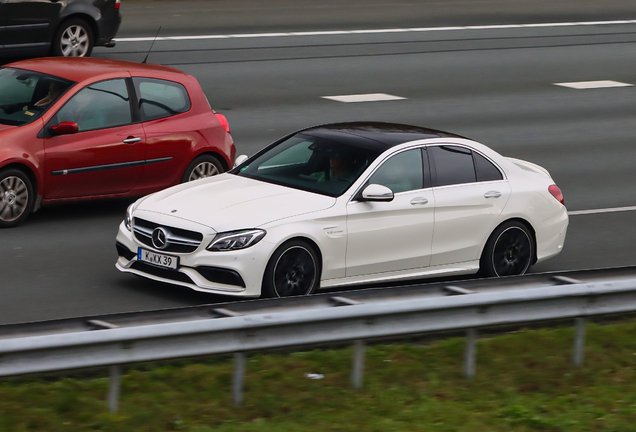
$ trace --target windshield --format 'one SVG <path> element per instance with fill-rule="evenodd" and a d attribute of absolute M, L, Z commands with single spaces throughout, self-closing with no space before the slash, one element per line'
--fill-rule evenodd
<path fill-rule="evenodd" d="M 31 122 L 39 117 L 69 88 L 74 84 L 73 82 L 57 77 L 36 72 L 11 68 L 1 68 L 0 73 L 0 124 L 20 126 Z"/>
<path fill-rule="evenodd" d="M 374 159 L 379 155 L 378 151 L 355 145 L 342 143 L 335 140 L 303 134 L 296 134 L 247 162 L 236 171 L 237 175 L 335 197 L 342 195 L 358 178 Z"/>

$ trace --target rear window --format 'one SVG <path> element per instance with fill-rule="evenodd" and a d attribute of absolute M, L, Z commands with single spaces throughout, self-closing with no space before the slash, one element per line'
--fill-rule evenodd
<path fill-rule="evenodd" d="M 188 111 L 191 106 L 190 100 L 187 92 L 184 86 L 175 82 L 157 79 L 143 78 L 133 78 L 134 85 L 139 99 L 139 108 L 142 121 L 146 121 L 158 119 L 170 116 Z"/>

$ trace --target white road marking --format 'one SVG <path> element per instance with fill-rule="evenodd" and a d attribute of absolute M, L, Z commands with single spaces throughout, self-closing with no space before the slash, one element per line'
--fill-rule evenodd
<path fill-rule="evenodd" d="M 625 87 L 629 87 L 634 85 L 632 84 L 619 82 L 615 81 L 607 80 L 603 80 L 599 81 L 590 81 L 574 82 L 558 83 L 554 83 L 554 85 L 575 89 L 595 89 L 602 88 Z"/>
<path fill-rule="evenodd" d="M 495 25 L 467 26 L 437 27 L 411 28 L 379 29 L 322 31 L 302 32 L 260 33 L 246 34 L 204 35 L 178 36 L 165 36 L 156 38 L 157 41 L 200 40 L 211 39 L 250 38 L 256 38 L 302 36 L 318 36 L 341 35 L 370 34 L 403 33 L 432 32 L 445 32 L 450 31 L 473 30 L 509 29 L 524 28 L 541 28 L 615 25 L 636 24 L 636 20 L 616 20 L 612 21 L 571 22 Z M 155 37 L 137 37 L 133 38 L 115 38 L 115 42 L 142 42 L 155 40 Z"/>
<path fill-rule="evenodd" d="M 586 215 L 591 214 L 608 213 L 617 212 L 632 211 L 636 211 L 636 206 L 632 206 L 628 207 L 622 207 L 612 208 L 600 209 L 588 210 L 572 211 L 568 212 L 568 216 L 579 215 Z"/>
<path fill-rule="evenodd" d="M 381 93 L 376 93 L 372 94 L 365 94 L 349 95 L 327 96 L 323 96 L 322 98 L 336 101 L 345 103 L 360 102 L 386 101 L 393 100 L 402 100 L 407 98 Z"/>

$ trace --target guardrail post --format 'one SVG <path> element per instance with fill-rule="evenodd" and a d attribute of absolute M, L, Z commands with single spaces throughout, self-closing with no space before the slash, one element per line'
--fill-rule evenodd
<path fill-rule="evenodd" d="M 115 365 L 110 367 L 109 387 L 107 399 L 108 408 L 110 413 L 116 413 L 118 409 L 118 402 L 120 393 L 121 379 L 121 366 Z"/>
<path fill-rule="evenodd" d="M 466 347 L 465 352 L 464 375 L 467 378 L 473 378 L 475 374 L 476 351 L 477 337 L 477 329 L 468 329 L 466 332 Z"/>
<path fill-rule="evenodd" d="M 236 406 L 242 405 L 243 399 L 243 387 L 245 372 L 246 361 L 244 353 L 240 352 L 238 353 L 234 353 L 234 365 L 233 394 L 233 399 Z"/>
<path fill-rule="evenodd" d="M 585 342 L 586 330 L 586 318 L 575 318 L 575 337 L 574 344 L 573 361 L 576 366 L 582 366 L 583 362 Z"/>
<path fill-rule="evenodd" d="M 363 376 L 365 356 L 365 342 L 362 340 L 354 340 L 354 350 L 352 370 L 351 379 L 351 383 L 353 388 L 358 389 L 362 388 L 363 382 Z"/>

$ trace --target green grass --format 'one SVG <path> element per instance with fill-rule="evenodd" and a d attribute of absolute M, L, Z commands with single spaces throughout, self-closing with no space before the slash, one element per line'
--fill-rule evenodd
<path fill-rule="evenodd" d="M 162 365 L 128 370 L 123 377 L 119 413 L 109 414 L 106 406 L 107 378 L 78 380 L 72 379 L 0 382 L 0 431 L 114 431 L 118 432 L 171 431 L 201 432 L 258 431 L 294 432 L 303 431 L 432 431 L 502 431 L 595 431 L 636 432 L 636 322 L 631 321 L 609 326 L 589 325 L 584 366 L 576 369 L 571 362 L 573 329 L 530 330 L 479 340 L 476 378 L 469 380 L 462 378 L 464 342 L 462 338 L 447 339 L 427 345 L 403 344 L 370 346 L 367 351 L 363 391 L 354 391 L 349 384 L 352 349 L 320 350 L 287 354 L 252 355 L 248 357 L 243 407 L 233 407 L 231 395 L 233 364 L 231 360 L 213 359 L 180 365 Z M 304 373 L 322 373 L 324 380 L 306 379 Z"/>

